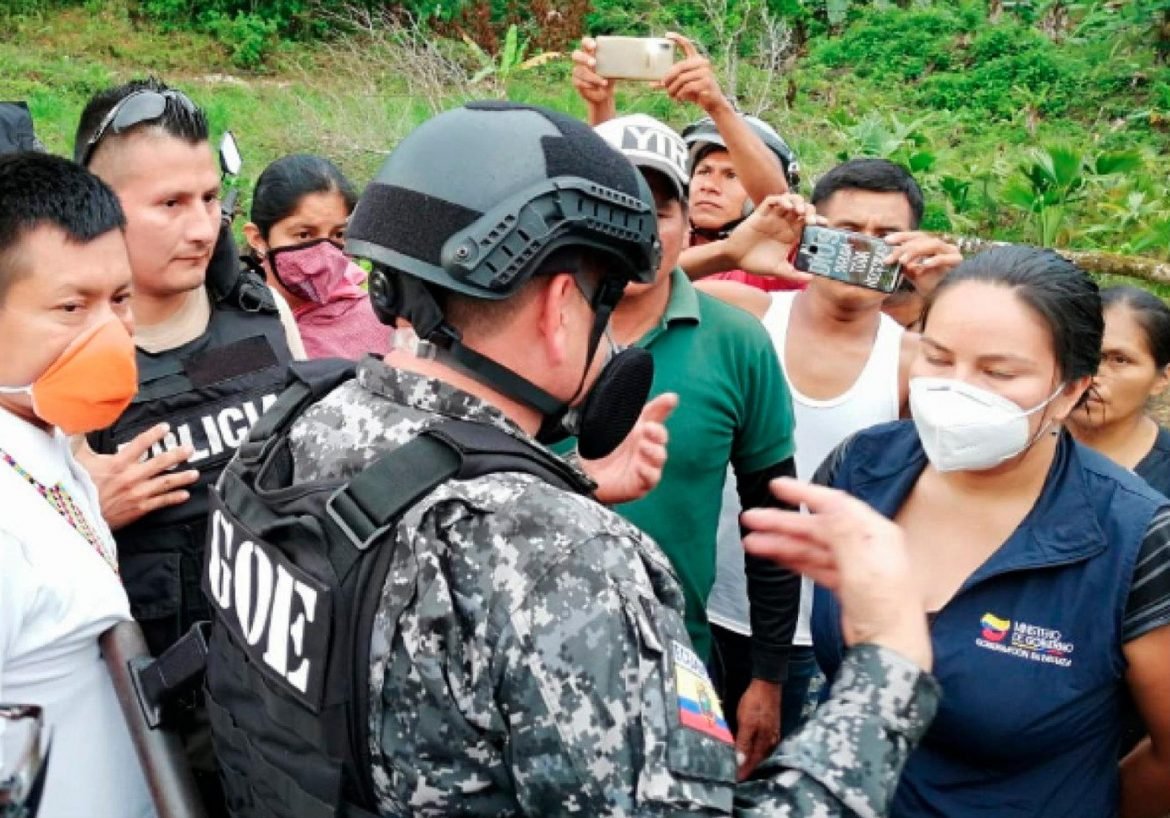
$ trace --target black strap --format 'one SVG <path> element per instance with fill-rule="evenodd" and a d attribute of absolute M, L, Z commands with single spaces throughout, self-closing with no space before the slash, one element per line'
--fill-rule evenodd
<path fill-rule="evenodd" d="M 575 493 L 591 495 L 595 486 L 557 456 L 488 424 L 457 420 L 449 420 L 425 432 L 455 447 L 462 453 L 463 463 L 457 475 L 457 479 L 468 480 L 491 473 L 513 471 L 531 474 L 556 487 Z"/>
<path fill-rule="evenodd" d="M 162 705 L 179 693 L 189 689 L 201 678 L 206 666 L 210 621 L 196 622 L 188 632 L 153 661 L 143 661 L 131 664 L 132 678 L 148 725 L 152 728 L 158 727 L 162 720 Z"/>
<path fill-rule="evenodd" d="M 439 351 L 439 359 L 446 363 L 454 364 L 456 368 L 482 382 L 488 383 L 496 389 L 547 416 L 555 414 L 563 408 L 563 402 L 510 369 L 466 346 L 454 339 L 446 347 L 436 344 Z"/>
<path fill-rule="evenodd" d="M 448 420 L 424 432 L 414 439 L 381 457 L 347 484 L 335 492 L 326 505 L 327 516 L 358 549 L 364 551 L 407 510 L 440 485 L 451 479 L 466 480 L 492 473 L 513 471 L 531 474 L 559 488 L 581 494 L 591 494 L 594 486 L 553 455 L 488 424 L 454 420 Z"/>
<path fill-rule="evenodd" d="M 238 449 L 239 460 L 249 465 L 254 465 L 264 459 L 271 447 L 308 405 L 326 395 L 339 385 L 355 376 L 352 362 L 335 359 L 320 359 L 311 361 L 289 363 L 289 384 L 270 409 L 262 415 L 252 427 L 247 439 Z"/>
<path fill-rule="evenodd" d="M 327 516 L 358 549 L 364 551 L 401 514 L 437 487 L 457 474 L 461 465 L 460 453 L 434 436 L 423 434 L 380 458 L 332 495 L 326 505 Z"/>

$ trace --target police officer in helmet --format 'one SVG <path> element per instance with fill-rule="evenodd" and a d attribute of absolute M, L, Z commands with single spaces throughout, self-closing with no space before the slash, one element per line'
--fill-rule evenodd
<path fill-rule="evenodd" d="M 505 102 L 479 102 L 442 113 L 401 141 L 361 198 L 348 230 L 347 251 L 374 262 L 370 293 L 383 320 L 396 325 L 394 348 L 383 360 L 368 356 L 351 372 L 304 372 L 251 433 L 215 488 L 204 582 L 215 616 L 207 668 L 208 705 L 230 809 L 234 816 L 579 815 L 802 815 L 849 799 L 879 811 L 938 694 L 921 669 L 930 654 L 920 607 L 915 661 L 871 645 L 845 688 L 868 703 L 831 714 L 798 752 L 798 771 L 782 777 L 780 765 L 736 791 L 734 747 L 709 680 L 686 635 L 679 584 L 659 547 L 596 500 L 588 475 L 541 446 L 574 433 L 582 456 L 601 464 L 623 451 L 649 388 L 651 367 L 643 350 L 614 348 L 605 325 L 626 284 L 652 278 L 659 255 L 653 195 L 632 165 L 583 124 L 556 112 Z M 824 758 L 829 746 L 846 749 L 832 767 Z"/>

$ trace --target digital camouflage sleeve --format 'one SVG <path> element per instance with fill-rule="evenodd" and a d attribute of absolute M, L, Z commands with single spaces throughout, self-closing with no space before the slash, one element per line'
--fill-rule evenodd
<path fill-rule="evenodd" d="M 735 786 L 735 751 L 707 672 L 687 639 L 678 584 L 661 550 L 594 502 L 560 493 L 527 477 L 500 475 L 463 484 L 414 521 L 415 567 L 395 574 L 413 577 L 401 613 L 390 644 L 375 638 L 379 688 L 375 782 L 388 815 L 667 816 L 814 816 L 883 814 L 906 758 L 933 714 L 938 688 L 911 663 L 869 645 L 854 651 L 829 704 L 765 766 L 768 777 Z"/>
<path fill-rule="evenodd" d="M 528 474 L 498 473 L 442 485 L 408 511 L 398 523 L 390 565 L 369 642 L 369 745 L 378 810 L 384 816 L 753 816 L 882 815 L 908 754 L 934 713 L 939 691 L 931 679 L 897 656 L 868 645 L 851 651 L 828 704 L 761 769 L 761 777 L 735 786 L 735 751 L 714 690 L 686 634 L 681 587 L 663 551 L 636 528 L 590 498 L 561 491 Z M 520 437 L 524 433 L 481 401 L 446 385 L 366 359 L 358 367 L 357 380 L 335 390 L 299 419 L 289 443 L 300 479 L 348 476 L 446 416 L 494 424 Z"/>
<path fill-rule="evenodd" d="M 821 706 L 801 730 L 782 743 L 774 755 L 758 767 L 752 779 L 737 786 L 735 815 L 781 818 L 800 816 L 884 816 L 906 759 L 926 731 L 938 707 L 940 691 L 936 681 L 910 661 L 889 650 L 872 645 L 858 645 L 849 650 L 827 702 Z"/>

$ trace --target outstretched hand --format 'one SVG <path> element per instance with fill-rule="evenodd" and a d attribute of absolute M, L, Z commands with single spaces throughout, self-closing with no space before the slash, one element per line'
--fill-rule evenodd
<path fill-rule="evenodd" d="M 577 92 L 587 103 L 598 108 L 612 106 L 614 102 L 615 81 L 601 76 L 595 70 L 597 62 L 596 57 L 596 41 L 590 37 L 584 37 L 571 58 L 573 66 L 571 78 L 573 86 Z M 594 125 L 601 124 L 597 122 L 590 122 Z"/>
<path fill-rule="evenodd" d="M 868 506 L 843 492 L 783 477 L 770 484 L 775 497 L 794 507 L 805 506 L 810 513 L 772 509 L 755 509 L 744 512 L 742 522 L 750 531 L 743 543 L 752 554 L 779 562 L 835 592 L 842 608 L 842 627 L 847 644 L 870 642 L 895 650 L 927 669 L 931 666 L 931 651 L 923 598 L 913 579 L 902 529 Z"/>
<path fill-rule="evenodd" d="M 710 60 L 700 54 L 694 43 L 683 35 L 672 32 L 664 35 L 683 51 L 683 59 L 675 63 L 664 76 L 660 84 L 674 101 L 692 103 L 700 106 L 709 114 L 716 109 L 730 104 L 720 87 Z"/>
<path fill-rule="evenodd" d="M 589 124 L 596 126 L 618 115 L 617 103 L 614 102 L 614 80 L 608 80 L 597 72 L 597 41 L 590 37 L 583 37 L 572 57 L 573 66 L 572 81 L 577 93 L 589 106 Z"/>
<path fill-rule="evenodd" d="M 888 265 L 898 263 L 902 265 L 902 271 L 921 295 L 929 296 L 948 272 L 964 260 L 958 247 L 928 233 L 916 231 L 890 233 L 882 239 L 893 247 L 892 253 L 883 261 Z"/>
<path fill-rule="evenodd" d="M 754 678 L 740 699 L 737 710 L 737 729 L 735 740 L 737 755 L 737 781 L 744 781 L 761 762 L 771 754 L 780 741 L 782 688 L 780 684 Z"/>
<path fill-rule="evenodd" d="M 621 444 L 608 456 L 594 460 L 581 459 L 581 465 L 586 474 L 598 484 L 596 496 L 600 502 L 611 505 L 637 500 L 649 493 L 660 481 L 667 457 L 668 434 L 665 423 L 678 404 L 678 395 L 664 392 L 646 404 L 633 428 Z"/>

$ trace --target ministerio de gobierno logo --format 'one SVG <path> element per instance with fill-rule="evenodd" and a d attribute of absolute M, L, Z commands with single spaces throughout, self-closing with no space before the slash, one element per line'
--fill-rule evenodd
<path fill-rule="evenodd" d="M 1065 639 L 1060 630 L 1035 625 L 1021 621 L 1004 618 L 987 611 L 980 619 L 980 636 L 975 639 L 975 644 L 981 648 L 1032 661 L 1064 667 L 1070 667 L 1075 646 L 1073 642 Z"/>

